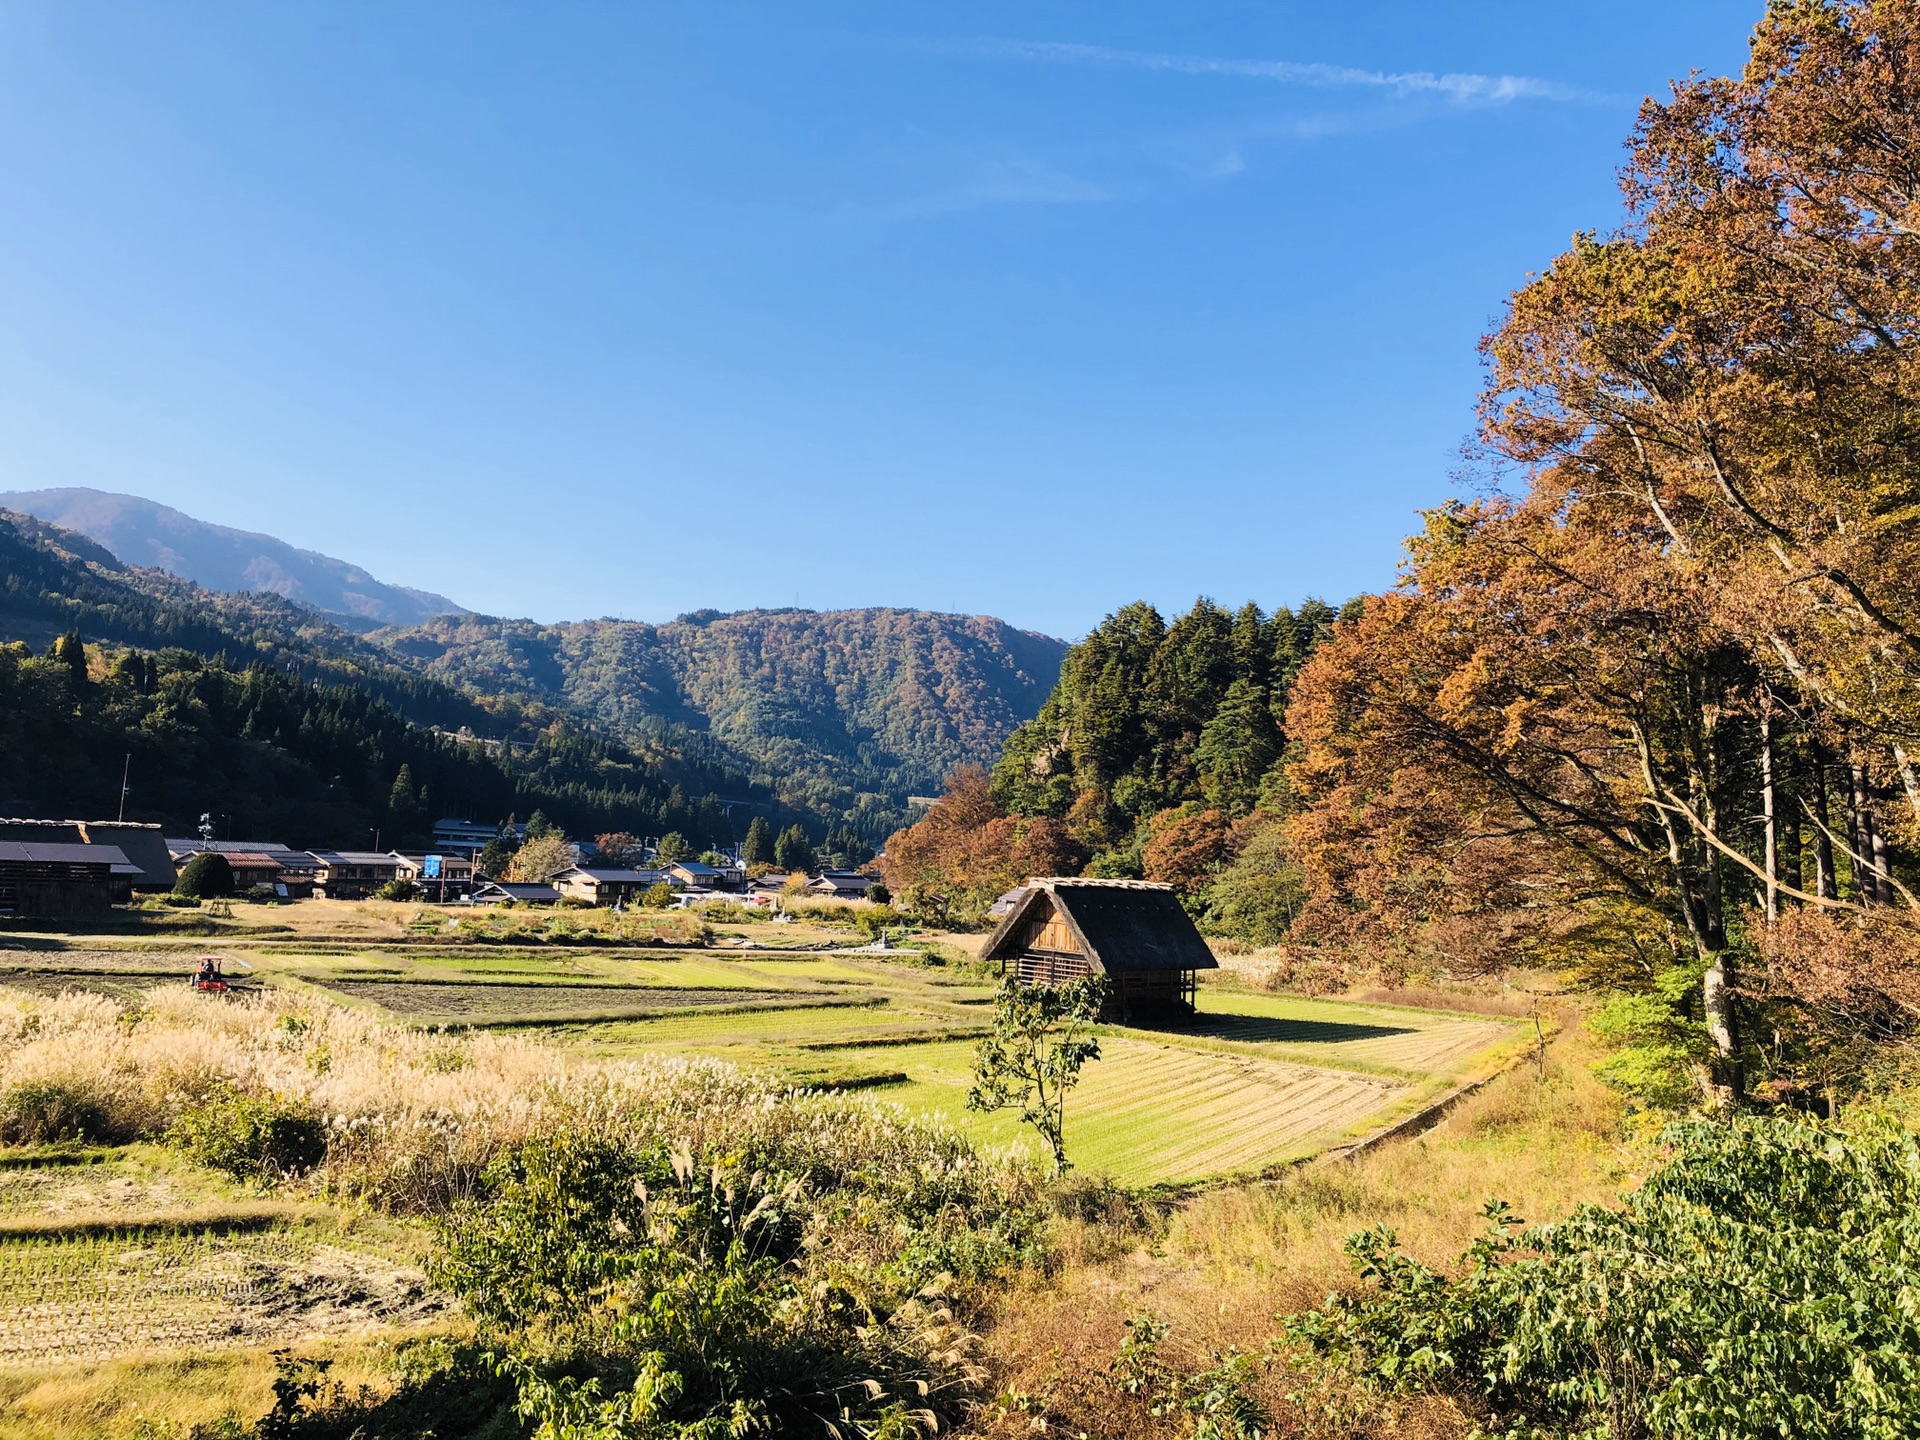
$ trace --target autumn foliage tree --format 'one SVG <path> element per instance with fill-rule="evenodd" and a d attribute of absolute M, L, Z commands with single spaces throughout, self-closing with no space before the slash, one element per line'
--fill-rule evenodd
<path fill-rule="evenodd" d="M 980 767 L 964 767 L 949 778 L 945 793 L 919 822 L 896 833 L 887 840 L 882 870 L 886 885 L 902 906 L 913 910 L 942 909 L 958 920 L 976 919 L 993 899 L 1030 877 L 1078 874 L 1088 855 L 1059 822 L 1047 816 L 1013 817 L 1006 814 L 993 794 L 987 773 Z"/>
<path fill-rule="evenodd" d="M 1742 1036 L 1741 1021 L 1778 1002 L 1805 1014 L 1792 955 L 1818 932 L 1829 994 L 1863 916 L 1882 931 L 1915 905 L 1899 875 L 1920 832 L 1920 791 L 1908 756 L 1920 739 L 1920 450 L 1913 403 L 1920 374 L 1920 7 L 1911 0 L 1810 0 L 1771 7 L 1738 79 L 1694 78 L 1643 111 L 1623 178 L 1629 221 L 1615 236 L 1582 238 L 1514 298 L 1505 322 L 1488 340 L 1482 431 L 1488 455 L 1525 476 L 1520 495 L 1436 510 L 1410 548 L 1404 585 L 1338 629 L 1301 674 L 1285 726 L 1300 748 L 1289 773 L 1306 808 L 1291 833 L 1310 891 L 1297 937 L 1391 954 L 1407 965 L 1487 966 L 1525 957 L 1575 961 L 1618 982 L 1651 984 L 1678 965 L 1698 973 L 1685 998 L 1711 1043 L 1700 1075 L 1721 1096 L 1778 1061 Z M 1901 1002 L 1863 967 L 1856 977 L 1898 1010 Z M 1796 906 L 1828 913 L 1822 928 L 1788 918 Z"/>

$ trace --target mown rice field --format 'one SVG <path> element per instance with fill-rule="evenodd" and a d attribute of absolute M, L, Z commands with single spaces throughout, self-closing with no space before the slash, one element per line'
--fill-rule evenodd
<path fill-rule="evenodd" d="M 586 949 L 353 944 L 328 949 L 291 945 L 248 952 L 264 983 L 300 985 L 409 1025 L 522 1027 L 546 1030 L 554 1042 L 604 1056 L 655 1054 L 710 1056 L 788 1076 L 795 1084 L 872 1088 L 879 1097 L 946 1117 L 986 1144 L 1031 1143 L 1013 1115 L 976 1115 L 965 1110 L 975 1045 L 991 1021 L 991 978 L 971 969 L 822 951 Z M 1495 1065 L 1524 1040 L 1516 1020 L 1387 1004 L 1287 997 L 1215 983 L 1201 986 L 1199 1015 L 1174 1028 L 1102 1027 L 1103 1054 L 1068 1101 L 1067 1138 L 1076 1164 L 1136 1184 L 1173 1184 L 1258 1172 L 1380 1129 Z M 184 959 L 101 950 L 85 954 L 18 954 L 23 981 L 44 992 L 91 972 L 118 985 Z"/>

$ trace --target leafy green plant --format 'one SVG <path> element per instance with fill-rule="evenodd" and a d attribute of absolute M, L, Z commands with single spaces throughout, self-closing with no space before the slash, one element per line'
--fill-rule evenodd
<path fill-rule="evenodd" d="M 231 896 L 234 882 L 231 864 L 223 854 L 209 851 L 194 855 L 182 868 L 177 878 L 173 893 L 175 897 L 197 899 Z"/>
<path fill-rule="evenodd" d="M 115 1123 L 109 1109 L 83 1084 L 57 1080 L 37 1080 L 19 1082 L 0 1093 L 0 1143 L 30 1145 L 78 1141 L 110 1141 L 127 1138 Z"/>
<path fill-rule="evenodd" d="M 421 895 L 421 889 L 413 880 L 397 877 L 380 885 L 374 892 L 374 898 L 386 901 L 407 902 L 418 900 Z"/>
<path fill-rule="evenodd" d="M 926 1340 L 942 1328 L 939 1315 L 918 1299 L 893 1307 L 828 1275 L 807 1277 L 807 1198 L 801 1182 L 738 1152 L 702 1166 L 689 1151 L 564 1132 L 523 1144 L 488 1167 L 481 1197 L 460 1206 L 438 1224 L 433 1276 L 459 1296 L 499 1348 L 497 1363 L 518 1387 L 520 1412 L 539 1436 L 703 1440 L 753 1433 L 830 1432 L 863 1437 L 901 1436 L 938 1429 L 939 1415 L 972 1379 L 957 1356 Z"/>
<path fill-rule="evenodd" d="M 1312 1353 L 1381 1390 L 1444 1393 L 1477 1417 L 1485 1433 L 1520 1440 L 1607 1436 L 1729 1440 L 1790 1435 L 1816 1440 L 1911 1434 L 1920 1423 L 1920 1312 L 1910 1298 L 1920 1291 L 1920 1141 L 1890 1127 L 1853 1135 L 1790 1120 L 1742 1116 L 1726 1122 L 1687 1122 L 1665 1132 L 1673 1158 L 1614 1210 L 1585 1206 L 1564 1222 L 1526 1229 L 1503 1202 L 1488 1203 L 1489 1232 L 1468 1251 L 1454 1280 L 1404 1255 L 1385 1227 L 1351 1237 L 1348 1252 L 1374 1291 L 1360 1298 L 1334 1296 L 1323 1310 L 1294 1318 L 1288 1333 Z"/>
<path fill-rule="evenodd" d="M 513 1422 L 514 1386 L 493 1367 L 477 1347 L 437 1336 L 400 1343 L 392 1352 L 387 1365 L 393 1385 L 381 1394 L 364 1387 L 352 1391 L 328 1375 L 331 1361 L 280 1354 L 272 1409 L 245 1433 L 249 1440 L 392 1440 L 504 1440 L 521 1432 Z"/>
<path fill-rule="evenodd" d="M 993 1028 L 977 1047 L 973 1084 L 966 1102 L 968 1109 L 983 1112 L 1019 1107 L 1022 1122 L 1035 1128 L 1049 1148 L 1056 1177 L 1070 1168 L 1064 1144 L 1064 1110 L 1067 1093 L 1077 1084 L 1082 1067 L 1100 1056 L 1099 1042 L 1086 1031 L 1098 1017 L 1107 995 L 1106 982 L 1097 976 L 1056 986 L 1027 986 L 1009 974 L 996 992 Z"/>
<path fill-rule="evenodd" d="M 323 1120 L 306 1100 L 273 1095 L 252 1095 L 224 1088 L 180 1112 L 167 1130 L 167 1140 L 201 1162 L 242 1180 L 269 1183 L 312 1169 L 326 1156 L 326 1132 Z"/>

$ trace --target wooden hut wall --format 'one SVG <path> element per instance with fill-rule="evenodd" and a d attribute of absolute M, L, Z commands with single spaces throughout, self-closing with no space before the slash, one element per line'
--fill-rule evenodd
<path fill-rule="evenodd" d="M 26 916 L 55 916 L 108 910 L 114 901 L 116 886 L 105 865 L 80 867 L 31 862 L 0 862 L 0 912 Z"/>
<path fill-rule="evenodd" d="M 1094 973 L 1094 968 L 1065 920 L 1051 903 L 1042 903 L 1025 923 L 1019 940 L 1020 949 L 1013 962 L 1016 976 L 1025 985 L 1057 985 L 1088 977 Z"/>

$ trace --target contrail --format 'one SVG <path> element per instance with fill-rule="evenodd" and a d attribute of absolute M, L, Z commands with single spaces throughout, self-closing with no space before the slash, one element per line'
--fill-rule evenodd
<path fill-rule="evenodd" d="M 931 44 L 928 48 L 950 53 L 1044 62 L 1128 68 L 1186 74 L 1243 77 L 1325 88 L 1362 87 L 1404 94 L 1433 94 L 1458 104 L 1502 104 L 1521 99 L 1590 103 L 1608 98 L 1589 91 L 1533 77 L 1421 71 L 1389 72 L 1317 63 L 1228 59 L 1128 50 L 1074 43 L 982 40 Z"/>

